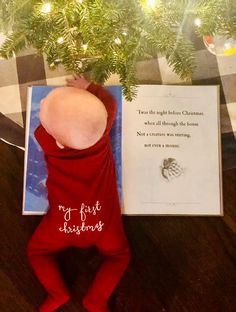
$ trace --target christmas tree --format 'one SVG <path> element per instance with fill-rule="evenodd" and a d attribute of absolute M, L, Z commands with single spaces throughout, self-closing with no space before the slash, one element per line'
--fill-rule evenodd
<path fill-rule="evenodd" d="M 34 0 L 1 0 L 0 13 L 0 30 L 8 35 L 0 50 L 0 55 L 5 58 L 13 57 L 20 50 L 29 46 L 35 47 L 39 53 L 45 54 L 50 67 L 54 68 L 61 63 L 67 71 L 79 74 L 87 72 L 91 72 L 91 79 L 98 83 L 104 83 L 110 75 L 115 73 L 119 75 L 126 97 L 130 100 L 135 94 L 137 81 L 136 74 L 136 63 L 140 60 L 155 58 L 160 54 L 165 56 L 168 63 L 182 79 L 190 77 L 195 67 L 194 58 L 194 48 L 186 30 L 187 20 L 196 23 L 196 32 L 199 36 L 216 34 L 222 34 L 228 37 L 236 37 L 236 0 L 230 0 L 119 0 L 115 1 L 109 0 L 69 0 L 65 1 L 59 0 L 44 1 Z"/>

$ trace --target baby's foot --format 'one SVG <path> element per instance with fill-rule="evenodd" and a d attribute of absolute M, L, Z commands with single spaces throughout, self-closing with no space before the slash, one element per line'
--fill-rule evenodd
<path fill-rule="evenodd" d="M 69 301 L 70 300 L 70 296 L 68 295 L 62 295 L 59 297 L 54 297 L 49 295 L 48 297 L 39 308 L 39 312 L 52 312 L 56 310 L 62 305 Z"/>

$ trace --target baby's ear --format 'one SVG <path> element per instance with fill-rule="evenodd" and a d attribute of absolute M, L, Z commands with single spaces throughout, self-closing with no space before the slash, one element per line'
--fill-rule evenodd
<path fill-rule="evenodd" d="M 57 141 L 56 142 L 57 146 L 61 149 L 64 149 L 64 146 L 60 143 Z"/>
<path fill-rule="evenodd" d="M 46 112 L 45 108 L 46 110 L 45 102 L 45 98 L 43 98 L 40 102 L 39 118 L 41 123 L 44 124 L 45 117 L 46 113 L 44 112 Z"/>
<path fill-rule="evenodd" d="M 44 98 L 40 101 L 40 105 L 43 105 L 45 101 L 45 98 Z"/>

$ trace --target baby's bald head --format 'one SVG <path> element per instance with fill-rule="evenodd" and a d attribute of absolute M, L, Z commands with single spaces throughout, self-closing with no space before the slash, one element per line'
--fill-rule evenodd
<path fill-rule="evenodd" d="M 76 149 L 85 149 L 95 144 L 102 136 L 106 128 L 107 120 L 107 112 L 103 103 L 95 96 L 86 90 L 69 87 L 61 87 L 53 90 L 41 101 L 40 110 L 40 120 L 43 126 L 48 133 L 53 136 L 56 141 L 61 145 Z"/>

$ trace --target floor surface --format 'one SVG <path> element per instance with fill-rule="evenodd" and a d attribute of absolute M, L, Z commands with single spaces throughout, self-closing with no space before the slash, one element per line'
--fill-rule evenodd
<path fill-rule="evenodd" d="M 131 247 L 132 257 L 130 265 L 124 276 L 113 295 L 110 304 L 112 312 L 236 312 L 236 197 L 235 193 L 236 183 L 236 169 L 223 171 L 224 217 L 123 217 L 125 228 Z M 26 257 L 26 245 L 35 228 L 42 218 L 38 216 L 21 216 L 23 172 L 23 151 L 0 141 L 0 233 L 1 237 L 0 270 L 0 312 L 35 312 L 45 296 L 45 292 L 32 272 Z M 73 312 L 84 311 L 81 305 L 81 300 L 93 277 L 101 259 L 94 247 L 86 250 L 69 249 L 59 256 L 58 260 L 65 282 L 71 290 L 73 298 L 70 302 L 57 311 L 61 312 Z"/>

